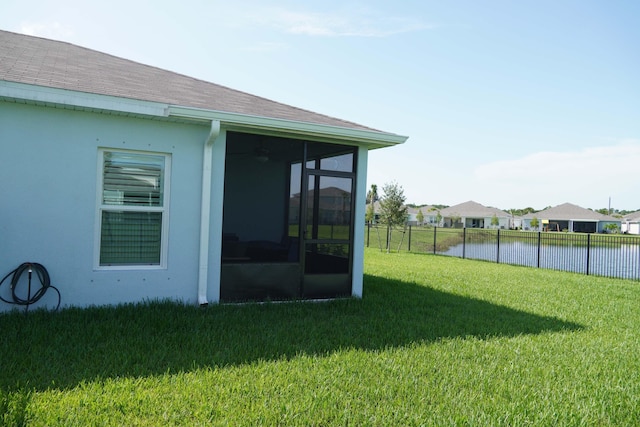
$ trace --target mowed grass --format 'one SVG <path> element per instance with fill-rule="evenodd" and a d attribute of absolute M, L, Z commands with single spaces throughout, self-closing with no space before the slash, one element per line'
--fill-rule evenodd
<path fill-rule="evenodd" d="M 159 303 L 111 308 L 69 309 L 56 313 L 35 312 L 0 315 L 0 425 L 315 425 L 322 426 L 345 425 L 638 425 L 640 415 L 640 285 L 634 282 L 436 256 L 405 253 L 381 253 L 378 248 L 366 250 L 364 298 L 311 303 L 212 306 L 205 308 Z"/>

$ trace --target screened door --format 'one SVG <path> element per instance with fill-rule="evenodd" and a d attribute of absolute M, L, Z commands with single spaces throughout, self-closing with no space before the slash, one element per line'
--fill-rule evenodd
<path fill-rule="evenodd" d="M 353 166 L 354 156 L 352 152 L 344 155 L 327 157 L 307 162 L 305 170 L 305 194 L 303 218 L 303 283 L 302 290 L 304 298 L 328 298 L 351 295 L 351 278 L 353 206 L 354 181 Z"/>

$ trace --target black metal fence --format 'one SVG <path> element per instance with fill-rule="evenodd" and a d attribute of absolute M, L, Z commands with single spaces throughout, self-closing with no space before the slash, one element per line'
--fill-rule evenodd
<path fill-rule="evenodd" d="M 367 225 L 366 236 L 366 246 L 371 247 L 378 247 L 382 250 L 405 251 L 436 254 L 516 265 L 567 271 L 585 274 L 636 280 L 640 280 L 640 236 L 622 235 L 551 232 L 534 232 L 514 230 L 464 228 L 408 227 L 404 229 L 392 229 L 390 234 L 386 226 Z"/>

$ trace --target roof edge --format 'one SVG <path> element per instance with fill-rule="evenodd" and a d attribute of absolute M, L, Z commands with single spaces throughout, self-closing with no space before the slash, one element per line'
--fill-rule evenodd
<path fill-rule="evenodd" d="M 366 145 L 368 149 L 380 148 L 404 143 L 409 137 L 372 130 L 357 129 L 259 116 L 196 108 L 92 93 L 0 80 L 0 99 L 20 100 L 29 103 L 100 112 L 108 111 L 127 115 L 184 120 L 194 122 L 209 122 L 217 119 L 229 129 L 248 130 L 267 132 L 280 131 L 315 138 L 328 138 L 361 143 Z"/>
<path fill-rule="evenodd" d="M 166 117 L 167 104 L 90 93 L 15 82 L 0 80 L 0 98 L 19 100 L 40 104 L 62 106 L 66 108 L 77 108 L 98 111 L 110 111 L 136 115 Z"/>
<path fill-rule="evenodd" d="M 167 110 L 167 116 L 172 117 L 195 120 L 218 120 L 228 128 L 236 127 L 240 130 L 250 129 L 260 131 L 275 131 L 282 130 L 296 134 L 312 137 L 328 137 L 368 144 L 370 149 L 395 145 L 404 143 L 409 137 L 394 134 L 369 130 L 355 129 L 335 126 L 273 118 L 220 111 L 170 105 Z"/>

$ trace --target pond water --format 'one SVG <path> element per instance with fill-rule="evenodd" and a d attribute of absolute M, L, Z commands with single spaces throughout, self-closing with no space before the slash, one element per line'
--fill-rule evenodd
<path fill-rule="evenodd" d="M 593 246 L 589 248 L 583 245 L 541 245 L 538 251 L 538 244 L 518 241 L 513 242 L 501 242 L 499 248 L 494 242 L 458 244 L 438 254 L 503 263 L 559 270 L 579 273 L 640 280 L 640 245 L 634 244 L 630 245 L 624 244 L 612 247 Z"/>

